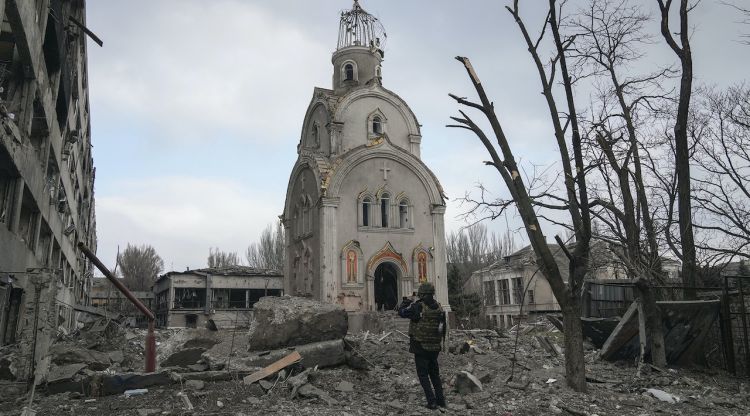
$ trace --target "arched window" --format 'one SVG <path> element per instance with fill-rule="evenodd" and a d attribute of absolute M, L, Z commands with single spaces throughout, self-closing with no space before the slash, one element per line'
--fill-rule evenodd
<path fill-rule="evenodd" d="M 375 116 L 372 120 L 372 132 L 377 135 L 378 135 L 382 134 L 383 130 L 382 125 L 382 121 L 380 117 L 379 116 Z"/>
<path fill-rule="evenodd" d="M 355 80 L 354 79 L 354 68 L 353 64 L 349 63 L 347 63 L 344 67 L 345 77 L 345 81 Z"/>
<path fill-rule="evenodd" d="M 370 208 L 372 203 L 371 198 L 367 197 L 363 199 L 362 204 L 362 225 L 365 226 L 370 226 Z"/>
<path fill-rule="evenodd" d="M 406 200 L 402 200 L 399 204 L 399 222 L 400 228 L 409 228 L 408 215 L 408 201 Z"/>
<path fill-rule="evenodd" d="M 389 209 L 389 194 L 385 193 L 381 196 L 380 202 L 381 216 L 381 226 L 385 228 L 389 226 L 389 217 L 388 213 Z"/>

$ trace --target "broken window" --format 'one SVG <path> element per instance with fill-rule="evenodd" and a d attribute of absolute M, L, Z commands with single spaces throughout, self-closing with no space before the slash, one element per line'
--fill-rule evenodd
<path fill-rule="evenodd" d="M 36 244 L 37 228 L 39 213 L 38 208 L 29 190 L 25 187 L 23 195 L 18 232 L 19 237 L 25 242 L 28 248 L 33 250 Z"/>
<path fill-rule="evenodd" d="M 523 287 L 522 278 L 518 277 L 519 278 L 513 278 L 512 281 L 514 304 L 520 304 L 522 303 L 523 295 Z"/>
<path fill-rule="evenodd" d="M 530 304 L 535 304 L 534 291 L 535 290 L 528 290 L 527 293 L 527 303 Z"/>
<path fill-rule="evenodd" d="M 362 225 L 365 226 L 370 226 L 370 208 L 372 203 L 371 198 L 367 197 L 363 199 L 362 204 Z"/>
<path fill-rule="evenodd" d="M 2 223 L 9 227 L 11 221 L 16 182 L 16 178 L 4 171 L 0 169 L 0 223 Z"/>
<path fill-rule="evenodd" d="M 399 222 L 400 228 L 409 228 L 408 215 L 408 201 L 404 199 L 399 204 Z"/>
<path fill-rule="evenodd" d="M 383 193 L 380 200 L 381 216 L 381 226 L 386 229 L 389 225 L 389 214 L 388 216 L 390 197 L 388 193 Z"/>
<path fill-rule="evenodd" d="M 374 116 L 372 120 L 372 130 L 373 134 L 379 135 L 383 133 L 382 124 L 382 119 L 378 116 Z"/>
<path fill-rule="evenodd" d="M 206 288 L 176 288 L 174 296 L 174 308 L 177 309 L 184 308 L 191 309 L 204 308 L 206 304 Z"/>
<path fill-rule="evenodd" d="M 500 299 L 500 305 L 506 305 L 510 304 L 510 294 L 508 281 L 507 279 L 503 279 L 497 281 L 499 285 Z"/>

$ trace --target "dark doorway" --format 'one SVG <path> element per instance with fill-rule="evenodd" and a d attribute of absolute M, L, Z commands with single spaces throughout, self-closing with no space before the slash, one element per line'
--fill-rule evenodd
<path fill-rule="evenodd" d="M 193 314 L 187 314 L 189 315 L 185 315 L 186 325 L 187 328 L 196 328 L 197 326 L 197 315 Z"/>
<path fill-rule="evenodd" d="M 378 310 L 391 310 L 395 309 L 398 301 L 398 293 L 397 280 L 398 272 L 394 265 L 390 263 L 382 263 L 377 267 L 375 272 L 374 287 L 375 302 Z"/>

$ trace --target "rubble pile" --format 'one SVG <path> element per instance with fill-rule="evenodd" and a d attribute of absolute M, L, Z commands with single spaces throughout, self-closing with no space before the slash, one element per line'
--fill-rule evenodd
<path fill-rule="evenodd" d="M 260 351 L 248 350 L 251 335 L 242 331 L 216 331 L 213 338 L 199 330 L 160 331 L 159 342 L 167 351 L 160 359 L 167 359 L 182 350 L 207 348 L 195 364 L 165 368 L 154 374 L 125 373 L 112 374 L 113 361 L 107 370 L 96 371 L 68 362 L 58 368 L 73 365 L 68 371 L 93 372 L 99 380 L 95 388 L 39 396 L 34 404 L 39 414 L 114 415 L 164 415 L 203 414 L 240 415 L 263 414 L 355 415 L 426 414 L 422 390 L 416 378 L 412 353 L 408 353 L 408 336 L 400 329 L 386 326 L 383 332 L 361 332 L 338 339 L 310 342 L 301 345 Z M 675 414 L 744 415 L 750 413 L 750 402 L 747 382 L 710 369 L 661 369 L 644 365 L 639 374 L 631 362 L 611 362 L 600 360 L 596 349 L 590 343 L 586 353 L 589 393 L 572 392 L 565 384 L 561 333 L 545 321 L 514 326 L 512 333 L 487 330 L 452 330 L 439 360 L 448 403 L 445 414 L 504 415 L 571 414 L 576 415 L 638 415 Z M 338 365 L 325 367 L 328 352 L 315 355 L 311 345 L 340 344 L 344 358 Z M 0 403 L 0 414 L 20 415 L 21 398 Z M 95 356 L 91 363 L 103 363 L 104 356 Z"/>

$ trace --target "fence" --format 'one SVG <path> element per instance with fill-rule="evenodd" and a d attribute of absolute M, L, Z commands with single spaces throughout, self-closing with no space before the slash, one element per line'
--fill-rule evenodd
<path fill-rule="evenodd" d="M 704 346 L 706 365 L 722 368 L 736 375 L 750 376 L 750 315 L 750 276 L 725 276 L 723 282 L 723 287 L 710 287 L 658 286 L 651 287 L 658 301 L 678 301 L 685 300 L 685 292 L 687 288 L 695 292 L 698 299 L 721 299 L 720 318 L 711 327 Z M 609 317 L 622 316 L 636 297 L 632 281 L 628 280 L 611 281 L 601 280 L 585 281 L 583 304 L 584 317 Z"/>
<path fill-rule="evenodd" d="M 737 375 L 750 376 L 750 340 L 748 336 L 750 320 L 748 313 L 750 309 L 750 276 L 725 276 L 724 281 L 721 325 L 724 347 L 724 356 L 727 370 Z"/>

